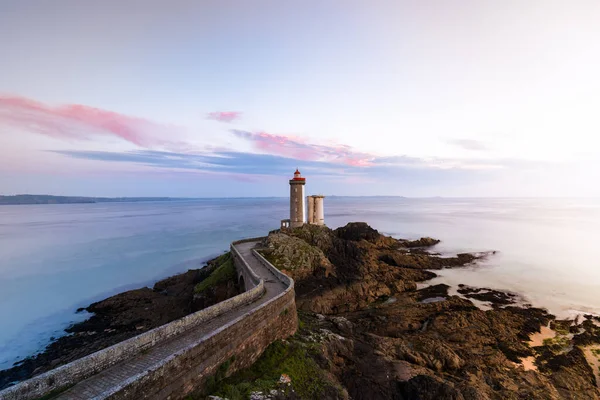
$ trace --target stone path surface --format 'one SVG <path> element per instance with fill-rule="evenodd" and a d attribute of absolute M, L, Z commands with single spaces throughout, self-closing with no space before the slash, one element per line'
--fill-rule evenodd
<path fill-rule="evenodd" d="M 254 272 L 264 280 L 266 292 L 262 297 L 254 302 L 239 307 L 229 312 L 219 316 L 170 340 L 158 344 L 144 353 L 116 364 L 80 382 L 68 390 L 59 395 L 54 399 L 67 400 L 78 400 L 103 399 L 117 391 L 118 388 L 125 386 L 128 380 L 136 375 L 148 370 L 173 354 L 197 342 L 209 333 L 253 309 L 258 305 L 266 302 L 286 290 L 286 285 L 277 279 L 274 274 L 253 256 L 251 251 L 258 242 L 248 242 L 234 245 Z"/>

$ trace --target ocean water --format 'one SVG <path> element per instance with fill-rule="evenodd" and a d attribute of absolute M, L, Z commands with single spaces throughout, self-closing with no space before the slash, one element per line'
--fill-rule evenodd
<path fill-rule="evenodd" d="M 60 336 L 69 325 L 87 316 L 75 313 L 76 309 L 121 291 L 152 284 L 159 279 L 200 266 L 206 260 L 227 250 L 230 242 L 244 237 L 264 235 L 270 230 L 278 228 L 279 220 L 288 215 L 288 200 L 283 198 L 260 199 L 213 199 L 171 202 L 6 206 L 0 207 L 0 369 L 9 367 L 16 361 L 43 349 L 53 337 Z M 442 240 L 435 250 L 443 254 L 463 252 L 497 250 L 497 254 L 474 267 L 441 271 L 434 281 L 457 285 L 461 283 L 522 293 L 528 302 L 562 316 L 583 312 L 600 313 L 600 199 L 411 199 L 388 197 L 358 198 L 330 197 L 325 199 L 326 224 L 333 228 L 355 221 L 364 221 L 384 233 L 403 238 L 435 237 Z"/>

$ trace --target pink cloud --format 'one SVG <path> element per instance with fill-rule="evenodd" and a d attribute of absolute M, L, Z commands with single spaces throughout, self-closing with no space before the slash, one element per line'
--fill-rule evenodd
<path fill-rule="evenodd" d="M 302 160 L 311 161 L 324 161 L 331 162 L 353 166 L 365 167 L 371 165 L 376 156 L 366 153 L 356 151 L 350 147 L 345 145 L 323 145 L 307 143 L 302 139 L 296 137 L 270 134 L 265 132 L 252 132 L 237 130 L 231 131 L 236 136 L 252 142 L 256 149 L 266 153 Z"/>
<path fill-rule="evenodd" d="M 208 114 L 207 113 L 207 118 L 221 122 L 225 122 L 229 123 L 235 120 L 237 120 L 241 118 L 241 112 L 231 111 L 227 111 L 229 112 L 212 112 Z"/>
<path fill-rule="evenodd" d="M 0 125 L 7 125 L 49 136 L 59 138 L 88 140 L 95 136 L 111 136 L 116 137 L 141 147 L 148 148 L 166 146 L 173 142 L 159 139 L 158 136 L 168 136 L 173 129 L 142 118 L 133 117 L 97 108 L 75 104 L 53 107 L 31 99 L 15 96 L 0 96 Z"/>

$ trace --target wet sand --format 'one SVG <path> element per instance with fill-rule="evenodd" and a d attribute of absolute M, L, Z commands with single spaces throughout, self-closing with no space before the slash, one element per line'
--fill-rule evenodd
<path fill-rule="evenodd" d="M 584 354 L 588 363 L 593 370 L 596 382 L 596 386 L 600 386 L 600 346 L 596 345 L 588 346 L 583 348 Z M 596 350 L 598 354 L 594 354 L 594 350 Z"/>
<path fill-rule="evenodd" d="M 542 346 L 545 339 L 552 339 L 556 337 L 557 333 L 548 326 L 543 326 L 540 328 L 541 332 L 531 335 L 530 340 L 528 343 L 530 347 Z"/>
<path fill-rule="evenodd" d="M 547 326 L 542 326 L 539 333 L 536 333 L 530 336 L 530 339 L 528 343 L 530 347 L 535 347 L 543 345 L 544 340 L 548 339 L 552 339 L 556 337 L 556 332 Z M 538 371 L 536 364 L 535 366 L 536 356 L 530 356 L 528 357 L 522 358 L 520 363 L 513 363 L 515 367 L 523 367 L 527 371 Z"/>

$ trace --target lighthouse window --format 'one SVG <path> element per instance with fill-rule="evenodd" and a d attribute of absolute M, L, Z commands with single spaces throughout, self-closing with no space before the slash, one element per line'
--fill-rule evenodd
<path fill-rule="evenodd" d="M 294 188 L 294 191 L 297 192 L 297 188 Z"/>

